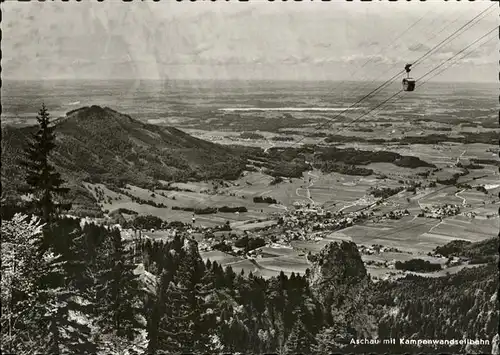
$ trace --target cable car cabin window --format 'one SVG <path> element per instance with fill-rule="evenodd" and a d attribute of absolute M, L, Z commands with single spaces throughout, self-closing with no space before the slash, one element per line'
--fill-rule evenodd
<path fill-rule="evenodd" d="M 403 82 L 403 90 L 406 91 L 414 91 L 415 87 L 415 83 L 416 83 L 414 79 L 408 78 L 404 78 L 402 84 Z"/>

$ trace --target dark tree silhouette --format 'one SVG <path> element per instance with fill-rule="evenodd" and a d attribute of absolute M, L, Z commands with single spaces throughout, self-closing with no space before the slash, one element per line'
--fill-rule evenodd
<path fill-rule="evenodd" d="M 61 196 L 69 192 L 69 189 L 61 186 L 65 183 L 60 175 L 50 163 L 49 158 L 51 153 L 56 146 L 55 141 L 54 127 L 50 121 L 50 115 L 43 103 L 42 107 L 37 115 L 38 131 L 32 135 L 32 140 L 29 141 L 25 149 L 25 157 L 20 163 L 26 170 L 26 185 L 22 187 L 20 192 L 30 194 L 33 198 L 26 208 L 29 212 L 42 217 L 45 222 L 49 222 L 56 217 L 60 210 L 69 210 L 72 206 L 67 203 L 58 203 L 54 198 L 56 195 Z"/>

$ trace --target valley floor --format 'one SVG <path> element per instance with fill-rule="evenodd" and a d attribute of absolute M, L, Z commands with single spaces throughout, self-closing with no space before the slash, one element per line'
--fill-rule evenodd
<path fill-rule="evenodd" d="M 173 206 L 196 207 L 244 206 L 249 211 L 244 213 L 220 213 L 205 215 L 197 215 L 193 233 L 229 222 L 232 230 L 225 238 L 229 244 L 244 235 L 263 237 L 269 241 L 267 245 L 257 250 L 251 255 L 240 253 L 227 253 L 211 248 L 215 242 L 207 243 L 201 253 L 205 259 L 216 260 L 223 265 L 231 266 L 237 272 L 243 270 L 266 277 L 274 276 L 281 272 L 303 274 L 308 267 L 307 252 L 315 253 L 332 241 L 350 240 L 369 251 L 362 256 L 366 266 L 373 278 L 400 277 L 408 272 L 393 269 L 395 262 L 417 258 L 442 265 L 443 270 L 425 275 L 431 277 L 457 272 L 465 267 L 474 267 L 465 263 L 457 265 L 445 266 L 447 258 L 431 255 L 434 249 L 456 239 L 476 242 L 490 238 L 497 233 L 499 220 L 497 213 L 499 188 L 496 169 L 492 166 L 485 165 L 483 169 L 470 170 L 468 174 L 459 178 L 458 182 L 467 182 L 472 188 L 460 188 L 438 184 L 435 188 L 428 185 L 429 181 L 440 174 L 452 174 L 455 168 L 453 164 L 465 156 L 483 158 L 491 153 L 485 153 L 487 146 L 474 144 L 469 146 L 448 146 L 433 150 L 428 145 L 418 154 L 425 153 L 427 158 L 441 168 L 440 172 L 432 173 L 428 178 L 416 176 L 416 172 L 426 171 L 422 168 L 415 169 L 403 168 L 384 163 L 373 163 L 368 166 L 376 172 L 372 176 L 362 177 L 331 173 L 325 174 L 317 170 L 305 172 L 302 179 L 286 179 L 277 185 L 270 185 L 272 178 L 260 172 L 248 172 L 238 180 L 225 182 L 214 190 L 215 182 L 180 184 L 170 185 L 185 191 L 170 191 L 158 190 L 154 192 L 131 186 L 126 190 L 136 197 L 165 204 L 160 208 L 133 202 L 126 196 L 115 193 L 102 186 L 98 186 L 106 193 L 102 208 L 110 211 L 119 208 L 131 209 L 143 214 L 152 214 L 170 221 L 177 220 L 190 224 L 194 213 L 171 209 Z M 362 211 L 371 217 L 333 231 L 321 225 L 325 213 L 341 214 L 347 218 L 358 214 Z M 422 187 L 413 192 L 404 191 L 382 200 L 369 194 L 369 190 L 378 187 L 405 187 L 408 180 L 422 182 Z M 304 224 L 287 227 L 289 232 L 295 231 L 298 235 L 293 239 L 280 238 L 284 229 L 277 225 L 279 218 L 292 218 L 299 210 L 305 215 Z M 438 207 L 447 204 L 460 208 L 459 214 L 439 216 Z M 277 204 L 254 203 L 253 198 L 258 196 L 275 198 Z M 397 252 L 369 252 L 374 244 L 399 250 Z M 409 213 L 394 219 L 388 217 L 391 211 L 405 211 Z M 162 238 L 161 232 L 145 233 L 154 238 Z M 268 238 L 272 235 L 277 236 L 279 241 L 273 244 Z M 475 186 L 485 186 L 487 193 L 475 190 Z M 420 214 L 427 208 L 428 213 L 425 217 Z M 97 186 L 86 185 L 91 190 Z M 448 158 L 443 158 L 444 149 Z"/>

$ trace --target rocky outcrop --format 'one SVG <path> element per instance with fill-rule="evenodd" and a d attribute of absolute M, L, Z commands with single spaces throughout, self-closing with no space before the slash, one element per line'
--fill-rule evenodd
<path fill-rule="evenodd" d="M 312 290 L 321 298 L 337 289 L 343 289 L 346 287 L 355 285 L 367 278 L 367 273 L 359 252 L 355 243 L 343 241 L 341 244 L 336 243 L 331 243 L 325 246 L 318 254 L 307 257 L 313 264 L 309 271 L 308 280 Z"/>
<path fill-rule="evenodd" d="M 365 268 L 356 244 L 344 241 L 340 244 L 332 243 L 324 247 L 319 253 L 308 258 L 313 264 L 308 273 L 308 280 L 312 291 L 324 306 L 325 313 L 330 315 L 334 326 L 343 325 L 346 334 L 353 336 L 377 337 L 377 323 L 372 311 L 370 299 L 372 284 Z"/>
<path fill-rule="evenodd" d="M 493 355 L 497 355 L 500 354 L 500 350 L 499 346 L 500 342 L 500 337 L 498 333 L 494 336 L 494 337 L 492 341 L 492 353 Z"/>

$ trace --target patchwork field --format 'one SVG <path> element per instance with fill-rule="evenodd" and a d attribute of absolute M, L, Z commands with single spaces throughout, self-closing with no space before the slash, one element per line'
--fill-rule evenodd
<path fill-rule="evenodd" d="M 360 199 L 370 199 L 367 195 L 367 190 L 381 182 L 380 180 L 372 179 L 364 177 L 344 175 L 335 173 L 324 174 L 318 171 L 309 174 L 309 178 L 312 178 L 309 189 L 311 199 L 317 204 L 324 205 L 325 209 L 336 211 L 357 202 L 364 204 Z"/>
<path fill-rule="evenodd" d="M 291 248 L 281 247 L 262 247 L 258 249 L 263 253 L 275 256 L 297 256 L 301 255 L 301 253 L 295 249 L 290 247 Z"/>
<path fill-rule="evenodd" d="M 244 259 L 242 260 L 224 264 L 225 267 L 230 266 L 233 270 L 234 272 L 238 274 L 242 272 L 242 271 L 247 275 L 251 272 L 255 274 L 255 275 L 264 276 L 261 272 L 262 272 L 262 268 L 260 268 L 253 263 L 249 260 L 248 259 Z M 269 277 L 274 276 L 274 274 Z"/>
<path fill-rule="evenodd" d="M 466 220 L 462 220 L 454 218 L 447 219 L 440 223 L 434 228 L 432 230 L 432 236 L 437 239 L 446 239 L 450 240 L 457 239 L 461 239 L 475 242 L 490 238 L 498 232 L 499 224 L 499 219 L 498 218 L 483 219 L 477 218 Z"/>
<path fill-rule="evenodd" d="M 84 183 L 84 186 L 97 198 L 96 188 L 102 191 L 102 195 L 100 205 L 103 210 L 111 212 L 120 208 L 135 211 L 141 215 L 153 215 L 169 221 L 180 221 L 186 223 L 191 223 L 193 213 L 188 211 L 178 210 L 171 209 L 174 207 L 181 207 L 202 208 L 215 206 L 220 207 L 225 206 L 234 207 L 245 206 L 249 211 L 245 213 L 223 213 L 200 215 L 196 215 L 196 222 L 204 226 L 211 227 L 225 223 L 228 221 L 241 224 L 250 221 L 265 219 L 273 212 L 279 210 L 266 204 L 255 204 L 251 199 L 247 199 L 236 196 L 218 195 L 210 195 L 193 192 L 186 192 L 159 190 L 152 191 L 133 186 L 128 185 L 126 191 L 129 194 L 137 198 L 157 204 L 162 204 L 166 207 L 157 207 L 147 204 L 135 202 L 127 195 L 113 191 L 101 184 L 96 184 Z"/>
<path fill-rule="evenodd" d="M 463 265 L 453 266 L 442 270 L 430 273 L 421 273 L 405 271 L 397 270 L 384 267 L 366 266 L 367 271 L 370 276 L 375 279 L 388 279 L 386 278 L 395 279 L 404 277 L 408 274 L 411 274 L 420 276 L 433 278 L 446 276 L 446 274 L 456 274 L 461 270 L 465 268 L 471 268 L 480 266 L 478 265 L 467 265 Z"/>
<path fill-rule="evenodd" d="M 255 222 L 251 221 L 243 222 L 235 222 L 230 225 L 234 229 L 242 231 L 247 231 L 255 229 L 258 229 L 274 225 L 278 222 L 274 220 L 268 220 L 270 221 Z"/>
<path fill-rule="evenodd" d="M 277 248 L 265 247 L 259 249 L 265 254 L 274 255 L 269 257 L 260 257 L 253 259 L 246 259 L 242 257 L 235 257 L 220 251 L 209 251 L 200 253 L 204 261 L 208 260 L 215 261 L 224 266 L 231 266 L 234 272 L 240 273 L 242 269 L 247 274 L 250 272 L 260 275 L 266 278 L 276 276 L 282 271 L 289 276 L 292 273 L 304 274 L 309 265 L 304 255 L 291 248 Z"/>
<path fill-rule="evenodd" d="M 214 251 L 210 251 L 200 252 L 201 257 L 204 261 L 209 260 L 213 262 L 214 261 L 222 265 L 234 264 L 234 263 L 245 260 L 241 257 L 236 257 L 217 250 L 212 250 Z"/>
<path fill-rule="evenodd" d="M 358 225 L 330 234 L 326 239 L 337 240 L 350 240 L 358 244 L 370 245 L 375 244 L 379 244 L 396 248 L 414 253 L 427 253 L 437 246 L 442 245 L 454 239 L 462 239 L 474 242 L 490 238 L 498 232 L 498 225 L 499 221 L 498 217 L 487 219 L 469 218 L 461 216 L 444 219 L 442 222 L 437 219 L 423 218 L 409 216 L 397 221 L 386 220 L 383 225 L 377 224 Z"/>
<path fill-rule="evenodd" d="M 126 191 L 133 196 L 166 207 L 156 207 L 135 202 L 128 196 L 109 190 L 103 185 L 85 183 L 86 187 L 97 197 L 96 187 L 101 190 L 100 205 L 103 210 L 112 211 L 119 208 L 131 209 L 141 214 L 150 214 L 172 221 L 191 222 L 192 212 L 172 210 L 172 206 L 198 208 L 228 206 L 232 207 L 243 206 L 249 210 L 245 213 L 220 213 L 209 215 L 196 215 L 196 224 L 209 227 L 230 222 L 234 232 L 241 233 L 275 225 L 278 214 L 294 208 L 294 203 L 298 202 L 320 206 L 327 210 L 349 212 L 367 208 L 379 216 L 392 211 L 408 209 L 410 215 L 397 220 L 384 219 L 356 225 L 330 234 L 322 241 L 293 241 L 290 248 L 261 247 L 262 256 L 252 260 L 234 256 L 218 251 L 202 252 L 202 257 L 233 268 L 235 272 L 253 273 L 267 278 L 278 275 L 281 270 L 289 276 L 292 272 L 303 274 L 308 266 L 305 254 L 318 252 L 327 244 L 334 241 L 348 240 L 360 245 L 370 246 L 376 244 L 399 249 L 402 253 L 383 253 L 375 255 L 363 255 L 369 274 L 378 277 L 402 277 L 404 273 L 385 267 L 370 265 L 371 262 L 392 262 L 420 258 L 435 263 L 445 264 L 446 259 L 426 256 L 428 252 L 452 240 L 461 239 L 473 242 L 490 238 L 498 233 L 499 223 L 498 212 L 500 187 L 497 168 L 491 165 L 484 165 L 483 169 L 469 169 L 467 175 L 459 177 L 458 182 L 471 185 L 471 189 L 440 185 L 419 189 L 415 193 L 404 191 L 392 196 L 375 206 L 375 199 L 368 193 L 371 188 L 395 188 L 403 186 L 406 180 L 421 181 L 423 186 L 428 186 L 430 181 L 449 178 L 463 171 L 454 166 L 458 162 L 468 164 L 471 158 L 493 159 L 490 145 L 479 144 L 445 144 L 439 145 L 381 146 L 362 144 L 351 145 L 364 150 L 391 150 L 403 155 L 413 155 L 437 165 L 440 170 L 435 172 L 427 168 L 412 169 L 399 167 L 388 163 L 373 163 L 364 167 L 374 170 L 374 174 L 370 176 L 352 176 L 335 173 L 325 174 L 317 170 L 305 172 L 301 178 L 287 179 L 275 185 L 271 185 L 272 178 L 260 172 L 248 172 L 236 181 L 188 183 L 174 183 L 171 187 L 190 191 L 155 190 L 155 192 L 129 185 Z M 441 220 L 417 217 L 422 208 L 445 204 L 456 204 L 461 206 L 461 214 Z M 424 275 L 431 277 L 457 272 L 465 266 L 457 266 L 438 272 Z M 277 204 L 254 203 L 253 198 L 258 196 L 269 197 L 277 200 Z M 263 132 L 270 147 L 288 143 L 269 141 L 270 135 Z M 428 179 L 416 174 L 430 171 Z M 487 193 L 476 190 L 477 186 L 485 186 Z M 153 234 L 153 238 L 164 238 L 162 234 Z"/>
<path fill-rule="evenodd" d="M 287 256 L 283 257 L 279 257 L 267 258 L 256 259 L 259 265 L 266 269 L 275 271 L 279 273 L 282 270 L 288 272 L 292 272 L 302 274 L 304 274 L 309 265 L 305 257 L 300 257 Z"/>

